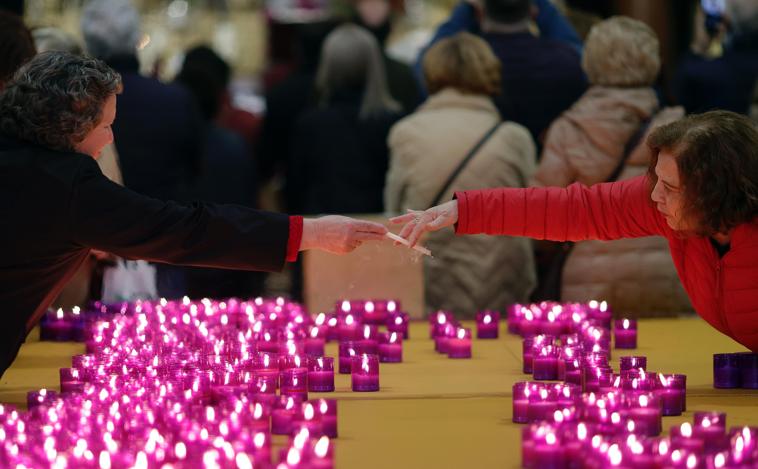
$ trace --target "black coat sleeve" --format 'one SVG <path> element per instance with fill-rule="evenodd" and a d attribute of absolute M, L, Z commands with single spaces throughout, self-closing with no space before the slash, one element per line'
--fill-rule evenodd
<path fill-rule="evenodd" d="M 103 175 L 93 159 L 82 157 L 76 180 L 72 188 L 69 206 L 69 233 L 72 243 L 113 253 L 121 257 L 184 265 L 271 271 L 281 270 L 285 261 L 289 231 L 289 217 L 283 214 L 260 211 L 237 205 L 221 205 L 198 203 L 182 204 L 149 198 L 113 183 Z"/>

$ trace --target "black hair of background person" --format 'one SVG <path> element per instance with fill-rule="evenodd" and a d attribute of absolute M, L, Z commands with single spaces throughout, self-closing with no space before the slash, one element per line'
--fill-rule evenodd
<path fill-rule="evenodd" d="M 6 11 L 15 14 L 19 16 L 23 16 L 24 12 L 24 0 L 0 0 L 0 11 Z"/>
<path fill-rule="evenodd" d="M 16 70 L 24 63 L 36 55 L 36 49 L 33 38 L 30 31 L 26 26 L 20 16 L 14 13 L 0 10 L 0 89 L 2 89 L 4 83 L 11 79 Z"/>

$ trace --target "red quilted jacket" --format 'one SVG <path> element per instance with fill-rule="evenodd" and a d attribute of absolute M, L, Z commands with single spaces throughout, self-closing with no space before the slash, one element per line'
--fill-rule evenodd
<path fill-rule="evenodd" d="M 658 235 L 667 238 L 673 260 L 682 283 L 699 315 L 715 328 L 753 351 L 758 353 L 758 222 L 746 223 L 735 228 L 731 234 L 731 248 L 721 259 L 707 237 L 682 237 L 672 230 L 650 200 L 647 180 L 645 175 L 614 183 L 598 184 L 590 187 L 574 184 L 566 188 L 495 189 L 458 192 L 459 207 L 458 234 L 488 234 L 521 236 L 559 241 L 575 241 L 591 239 L 608 240 Z"/>

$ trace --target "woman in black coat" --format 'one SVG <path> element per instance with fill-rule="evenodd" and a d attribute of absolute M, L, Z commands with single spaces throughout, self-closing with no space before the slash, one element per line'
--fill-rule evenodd
<path fill-rule="evenodd" d="M 111 126 L 116 116 L 116 96 L 121 90 L 120 76 L 100 61 L 63 52 L 49 52 L 38 55 L 21 68 L 0 95 L 0 212 L 0 303 L 3 309 L 3 327 L 0 331 L 0 374 L 11 365 L 26 335 L 92 249 L 113 253 L 120 257 L 186 265 L 272 271 L 280 270 L 286 261 L 295 261 L 298 251 L 316 248 L 338 253 L 349 252 L 366 240 L 381 239 L 386 231 L 382 225 L 336 216 L 310 219 L 260 211 L 234 205 L 182 204 L 149 198 L 117 185 L 102 175 L 95 161 L 103 147 L 113 141 Z"/>

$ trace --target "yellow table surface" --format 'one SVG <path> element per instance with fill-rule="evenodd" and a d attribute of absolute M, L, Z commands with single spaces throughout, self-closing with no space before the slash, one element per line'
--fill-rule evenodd
<path fill-rule="evenodd" d="M 404 342 L 404 364 L 382 364 L 380 370 L 381 391 L 374 393 L 351 393 L 349 375 L 336 375 L 336 393 L 311 393 L 311 397 L 334 397 L 339 399 L 339 437 L 336 442 L 336 467 L 343 468 L 459 468 L 473 465 L 477 468 L 515 468 L 520 466 L 520 431 L 523 426 L 511 423 L 511 386 L 530 377 L 521 373 L 521 338 L 504 334 L 497 340 L 474 340 L 472 360 L 451 360 L 434 352 L 425 321 L 411 325 L 411 340 Z M 616 370 L 619 356 L 631 354 L 647 356 L 650 371 L 687 374 L 687 412 L 679 417 L 664 417 L 664 432 L 672 425 L 691 420 L 693 411 L 718 410 L 727 412 L 727 425 L 758 425 L 758 390 L 717 390 L 712 387 L 712 353 L 744 351 L 742 347 L 712 329 L 699 318 L 653 319 L 639 321 L 639 349 L 632 351 L 614 351 L 613 363 Z M 29 390 L 43 388 L 58 389 L 58 368 L 70 366 L 70 356 L 84 352 L 82 344 L 29 341 L 23 348 L 17 360 L 0 380 L 0 402 L 25 406 L 25 393 Z M 337 344 L 328 344 L 327 355 L 336 356 Z M 276 443 L 284 442 L 277 436 Z"/>

